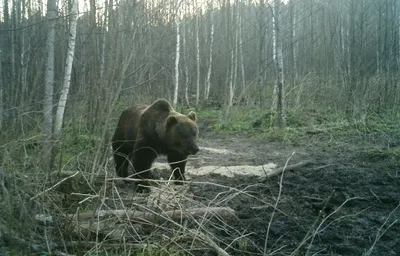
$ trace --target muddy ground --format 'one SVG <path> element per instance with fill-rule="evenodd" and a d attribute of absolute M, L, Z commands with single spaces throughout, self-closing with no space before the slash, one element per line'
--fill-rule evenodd
<path fill-rule="evenodd" d="M 191 185 L 190 190 L 195 199 L 206 204 L 211 200 L 218 201 L 218 206 L 229 206 L 237 212 L 238 220 L 230 221 L 223 227 L 212 227 L 220 245 L 233 255 L 262 255 L 264 251 L 278 255 L 365 255 L 400 255 L 400 208 L 396 209 L 400 202 L 400 171 L 397 164 L 400 160 L 385 152 L 400 146 L 400 136 L 374 133 L 359 135 L 348 135 L 334 136 L 335 132 L 324 131 L 308 133 L 293 146 L 289 143 L 247 138 L 241 135 L 216 134 L 208 128 L 210 124 L 204 122 L 199 124 L 201 135 L 200 146 L 227 150 L 232 153 L 222 154 L 203 150 L 195 157 L 189 160 L 188 164 L 196 166 L 217 165 L 258 165 L 272 162 L 282 167 L 290 157 L 289 165 L 305 160 L 313 160 L 312 164 L 297 170 L 284 173 L 280 199 L 274 212 L 274 206 L 279 195 L 281 176 L 273 177 L 261 184 L 257 177 L 239 177 L 229 178 L 216 175 L 196 177 L 196 181 L 209 182 L 236 188 L 236 190 L 210 184 Z"/>
<path fill-rule="evenodd" d="M 116 209 L 126 209 L 159 212 L 182 208 L 211 207 L 229 207 L 235 210 L 237 218 L 232 220 L 221 220 L 217 218 L 195 220 L 191 219 L 179 226 L 172 222 L 157 226 L 133 223 L 114 218 L 104 221 L 101 228 L 104 242 L 102 249 L 111 252 L 106 243 L 114 242 L 118 248 L 125 244 L 124 238 L 134 243 L 160 245 L 170 251 L 156 255 L 169 255 L 181 251 L 186 255 L 217 255 L 215 248 L 209 242 L 203 243 L 192 237 L 186 238 L 187 229 L 198 230 L 207 235 L 222 249 L 231 255 L 375 255 L 400 256 L 400 135 L 387 133 L 340 131 L 333 129 L 309 129 L 285 140 L 270 140 L 215 132 L 209 127 L 214 123 L 199 121 L 200 136 L 199 145 L 203 150 L 188 160 L 187 174 L 193 182 L 184 186 L 170 186 L 166 181 L 171 172 L 160 169 L 154 173 L 164 179 L 147 194 L 134 193 L 130 185 L 118 183 L 108 185 L 106 198 L 100 205 L 101 210 Z M 312 164 L 293 171 L 289 171 L 261 182 L 257 176 L 235 174 L 233 178 L 217 174 L 192 175 L 196 169 L 208 166 L 256 166 L 274 164 L 279 167 L 293 164 L 310 159 Z M 98 208 L 100 201 L 84 199 L 87 194 L 93 193 L 92 189 L 85 191 L 82 186 L 73 196 L 69 187 L 64 199 L 62 208 L 65 212 L 73 214 L 79 209 L 89 211 Z M 87 248 L 80 244 L 67 251 L 81 256 Z M 115 176 L 114 168 L 111 162 L 108 175 Z M 101 184 L 96 190 L 99 195 L 105 193 Z M 98 247 L 87 243 L 92 253 Z M 78 236 L 72 235 L 70 240 L 75 241 Z M 94 241 L 93 237 L 87 236 L 88 241 Z M 165 162 L 165 158 L 160 157 L 159 162 Z M 85 200 L 85 204 L 77 203 Z"/>
<path fill-rule="evenodd" d="M 272 163 L 278 166 L 311 160 L 312 164 L 293 171 L 289 171 L 261 182 L 257 176 L 240 176 L 229 177 L 213 174 L 190 177 L 194 182 L 181 188 L 172 186 L 165 194 L 160 188 L 153 189 L 161 196 L 133 194 L 130 186 L 123 185 L 106 190 L 111 201 L 102 203 L 104 209 L 136 209 L 143 210 L 143 207 L 165 210 L 175 209 L 177 204 L 188 208 L 209 206 L 216 207 L 230 207 L 236 211 L 237 218 L 233 220 L 194 221 L 185 224 L 188 228 L 197 229 L 211 236 L 217 245 L 231 255 L 375 255 L 400 256 L 400 134 L 376 132 L 338 131 L 334 129 L 310 129 L 284 141 L 263 139 L 234 134 L 215 133 L 210 127 L 213 123 L 201 120 L 199 124 L 200 134 L 199 146 L 203 149 L 188 161 L 188 174 L 198 167 L 213 166 L 235 166 L 244 165 L 258 166 Z M 174 243 L 173 239 L 179 236 L 174 225 L 165 225 L 149 231 L 139 230 L 129 234 L 129 239 L 144 244 L 170 244 L 190 255 L 216 255 L 215 248 L 206 243 L 201 247 L 192 244 L 193 238 L 188 239 L 186 244 Z M 74 213 L 86 204 L 78 205 L 87 193 L 93 193 L 92 189 L 86 190 L 76 188 L 72 191 L 83 193 L 71 199 L 71 188 L 67 188 L 63 199 L 56 200 L 66 213 Z M 132 230 L 136 229 L 130 223 L 118 229 L 120 220 L 110 223 L 117 245 L 121 245 L 121 238 L 127 235 L 127 226 Z M 99 205 L 96 200 L 87 200 L 87 210 L 92 210 Z M 163 178 L 168 178 L 169 172 L 161 171 Z M 100 185 L 97 192 L 102 195 L 104 187 Z M 105 233 L 104 241 L 110 239 L 112 235 Z M 114 168 L 110 165 L 110 175 L 115 175 Z M 70 251 L 82 251 L 80 245 Z M 164 205 L 158 204 L 163 195 Z M 175 195 L 183 195 L 178 201 Z M 77 236 L 71 236 L 71 240 L 75 241 Z M 113 193 L 119 189 L 119 193 Z"/>

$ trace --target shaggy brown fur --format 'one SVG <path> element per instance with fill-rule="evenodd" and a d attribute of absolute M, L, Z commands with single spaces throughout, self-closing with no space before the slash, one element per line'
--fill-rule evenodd
<path fill-rule="evenodd" d="M 147 179 L 152 178 L 150 170 L 152 164 L 159 154 L 166 155 L 169 163 L 173 171 L 173 175 L 177 184 L 185 180 L 185 166 L 188 155 L 195 155 L 199 150 L 196 141 L 198 134 L 198 129 L 196 123 L 197 118 L 195 112 L 191 112 L 187 115 L 180 114 L 174 110 L 168 101 L 160 99 L 148 106 L 144 105 L 136 105 L 129 108 L 122 112 L 119 121 L 112 139 L 112 144 L 117 175 L 121 177 L 128 177 L 128 164 L 132 164 L 136 178 Z M 144 184 L 149 184 L 146 182 L 140 182 Z"/>

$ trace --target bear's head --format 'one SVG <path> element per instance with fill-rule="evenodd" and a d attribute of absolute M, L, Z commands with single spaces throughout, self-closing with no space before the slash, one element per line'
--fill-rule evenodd
<path fill-rule="evenodd" d="M 175 151 L 183 155 L 194 155 L 200 150 L 196 143 L 198 135 L 198 128 L 196 124 L 197 117 L 195 112 L 191 111 L 188 115 L 183 115 L 176 112 L 170 113 L 166 120 L 166 127 L 165 138 L 167 142 L 169 150 Z"/>

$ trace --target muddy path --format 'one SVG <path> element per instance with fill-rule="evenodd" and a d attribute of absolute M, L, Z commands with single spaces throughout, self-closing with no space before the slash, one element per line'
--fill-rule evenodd
<path fill-rule="evenodd" d="M 199 143 L 203 150 L 195 157 L 189 160 L 188 164 L 195 166 L 218 165 L 228 166 L 239 165 L 258 165 L 272 162 L 281 167 L 290 158 L 289 164 L 312 159 L 313 164 L 298 170 L 284 173 L 282 187 L 279 186 L 281 176 L 273 177 L 262 183 L 255 177 L 248 176 L 229 178 L 218 175 L 196 176 L 196 180 L 227 186 L 203 185 L 191 185 L 189 190 L 197 200 L 206 204 L 218 200 L 218 206 L 229 206 L 238 212 L 238 220 L 229 222 L 223 227 L 211 227 L 223 248 L 233 255 L 261 255 L 265 252 L 276 255 L 400 255 L 400 211 L 398 207 L 400 202 L 400 173 L 399 166 L 393 164 L 393 160 L 385 156 L 385 149 L 389 149 L 386 135 L 372 134 L 360 136 L 348 136 L 333 139 L 330 133 L 310 134 L 295 146 L 285 145 L 279 142 L 248 138 L 240 135 L 215 134 L 208 129 L 209 123 L 200 123 L 201 139 Z M 381 153 L 375 155 L 363 154 L 370 149 Z M 390 141 L 400 141 L 399 135 L 392 135 Z"/>

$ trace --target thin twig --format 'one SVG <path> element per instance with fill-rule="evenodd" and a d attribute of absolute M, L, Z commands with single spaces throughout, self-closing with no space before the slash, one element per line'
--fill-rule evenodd
<path fill-rule="evenodd" d="M 229 254 L 215 243 L 211 238 L 201 232 L 188 229 L 189 233 L 196 238 L 198 237 L 205 242 L 210 246 L 216 251 L 218 255 L 223 256 L 229 256 Z"/>
<path fill-rule="evenodd" d="M 71 178 L 72 178 L 80 173 L 79 171 L 78 171 L 73 174 L 67 177 L 56 183 L 56 184 L 49 188 L 44 191 L 43 191 L 36 195 L 29 199 L 32 200 L 33 200 L 41 195 L 50 191 L 54 189 L 62 183 Z"/>
<path fill-rule="evenodd" d="M 385 233 L 399 220 L 397 219 L 395 220 L 385 229 L 382 228 L 386 225 L 390 218 L 393 214 L 400 206 L 400 202 L 390 213 L 387 217 L 384 222 L 379 228 L 375 236 L 374 242 L 373 243 L 369 249 L 364 255 L 365 256 L 370 256 L 376 244 Z"/>
<path fill-rule="evenodd" d="M 294 151 L 289 158 L 287 160 L 284 167 L 283 168 L 280 179 L 279 186 L 278 198 L 277 198 L 275 203 L 274 208 L 271 215 L 270 221 L 269 221 L 267 230 L 264 245 L 264 255 L 266 255 L 267 251 L 267 245 L 268 241 L 269 233 L 271 227 L 275 212 L 275 210 L 277 207 L 279 203 L 282 193 L 283 187 L 282 182 L 283 184 L 283 178 L 285 171 L 285 170 L 288 165 L 288 163 L 295 153 Z"/>

